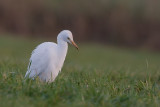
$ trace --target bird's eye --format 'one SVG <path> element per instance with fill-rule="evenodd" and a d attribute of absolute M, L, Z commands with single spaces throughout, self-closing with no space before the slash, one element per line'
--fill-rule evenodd
<path fill-rule="evenodd" d="M 70 40 L 69 36 L 67 39 Z"/>

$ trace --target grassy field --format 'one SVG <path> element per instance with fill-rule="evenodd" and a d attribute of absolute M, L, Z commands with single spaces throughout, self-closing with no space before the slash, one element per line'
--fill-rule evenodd
<path fill-rule="evenodd" d="M 56 81 L 50 84 L 41 83 L 37 80 L 34 81 L 30 80 L 24 80 L 24 76 L 26 71 L 29 60 L 30 54 L 34 47 L 44 41 L 40 41 L 17 39 L 0 37 L 0 107 L 31 107 L 35 107 L 43 106 L 41 107 L 65 106 L 69 107 L 76 106 L 82 107 L 83 106 L 88 106 L 92 107 L 96 106 L 103 107 L 109 106 L 113 107 L 118 106 L 124 106 L 142 107 L 151 106 L 160 107 L 160 54 L 156 53 L 144 52 L 135 51 L 108 47 L 102 45 L 94 44 L 80 44 L 80 51 L 78 52 L 72 47 L 70 45 L 68 54 L 62 71 L 56 79 Z"/>

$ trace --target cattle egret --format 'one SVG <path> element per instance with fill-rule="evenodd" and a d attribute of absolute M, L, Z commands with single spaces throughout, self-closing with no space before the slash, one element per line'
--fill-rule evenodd
<path fill-rule="evenodd" d="M 64 63 L 68 48 L 68 43 L 72 44 L 74 46 L 78 49 L 78 47 L 74 41 L 73 38 L 72 33 L 68 30 L 62 30 L 58 35 L 57 40 L 57 44 L 52 42 L 45 42 L 41 44 L 35 49 L 33 50 L 28 67 L 28 69 L 26 73 L 25 78 L 28 77 L 34 79 L 35 77 L 39 77 L 40 80 L 46 82 L 53 82 L 58 75 L 59 72 L 61 71 L 63 64 Z"/>

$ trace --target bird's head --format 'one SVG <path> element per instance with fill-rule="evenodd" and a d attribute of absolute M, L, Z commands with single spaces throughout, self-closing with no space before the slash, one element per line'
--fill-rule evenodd
<path fill-rule="evenodd" d="M 77 48 L 77 51 L 79 49 L 76 43 L 74 42 L 72 33 L 70 33 L 72 32 L 68 30 L 64 30 L 60 32 L 58 36 L 58 39 L 61 40 L 62 40 L 73 45 L 73 46 Z"/>

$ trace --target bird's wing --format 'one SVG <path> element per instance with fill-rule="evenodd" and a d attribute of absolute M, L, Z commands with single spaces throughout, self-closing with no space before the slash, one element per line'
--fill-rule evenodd
<path fill-rule="evenodd" d="M 43 43 L 38 46 L 37 47 L 37 48 L 33 50 L 30 60 L 28 67 L 28 69 L 26 73 L 25 77 L 33 78 L 40 75 L 42 73 L 46 71 L 46 67 L 47 69 L 49 64 L 50 66 L 50 59 L 56 58 L 57 52 L 56 54 L 56 49 L 57 45 L 54 43 L 50 42 L 46 42 L 44 43 Z M 53 51 L 50 51 L 51 50 Z"/>

